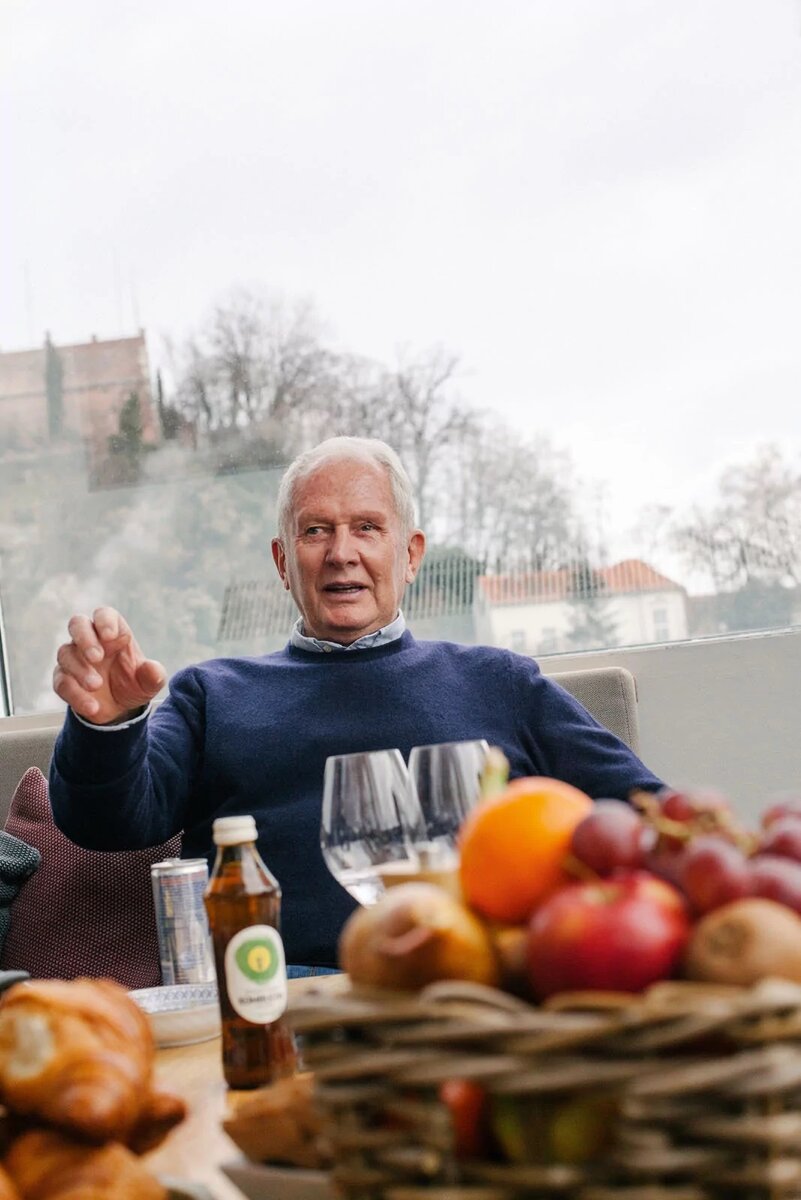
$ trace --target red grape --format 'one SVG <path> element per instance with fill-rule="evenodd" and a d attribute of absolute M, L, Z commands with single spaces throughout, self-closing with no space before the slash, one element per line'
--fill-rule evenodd
<path fill-rule="evenodd" d="M 767 829 L 776 821 L 789 816 L 801 818 L 801 798 L 795 795 L 774 798 L 771 804 L 766 808 L 761 817 L 762 826 Z"/>
<path fill-rule="evenodd" d="M 679 876 L 685 842 L 660 836 L 653 846 L 646 850 L 644 864 L 647 870 L 674 885 L 679 887 Z"/>
<path fill-rule="evenodd" d="M 602 799 L 595 802 L 593 809 L 579 824 L 573 832 L 571 847 L 572 852 L 581 862 L 600 875 L 607 875 L 617 868 L 633 868 L 641 866 L 643 861 L 645 828 L 639 814 L 629 805 L 617 799 Z"/>
<path fill-rule="evenodd" d="M 675 883 L 675 874 L 669 869 L 670 855 L 680 850 L 684 846 L 686 838 L 679 833 L 673 833 L 664 827 L 664 822 L 660 822 L 660 817 L 683 829 L 689 834 L 689 824 L 696 813 L 689 794 L 666 788 L 657 793 L 660 806 L 659 813 L 654 822 L 659 832 L 657 851 L 660 857 L 665 857 L 664 869 L 656 872 Z"/>
<path fill-rule="evenodd" d="M 776 855 L 758 854 L 748 861 L 751 879 L 751 894 L 761 898 L 773 900 L 801 913 L 801 864 Z"/>
<path fill-rule="evenodd" d="M 672 820 L 684 823 L 692 819 L 697 811 L 690 794 L 669 789 L 665 789 L 657 794 L 660 801 L 662 814 Z"/>
<path fill-rule="evenodd" d="M 801 815 L 786 815 L 778 818 L 769 823 L 760 842 L 759 852 L 783 857 L 801 862 Z"/>
<path fill-rule="evenodd" d="M 748 895 L 751 887 L 751 875 L 748 861 L 740 849 L 724 838 L 710 833 L 693 839 L 679 855 L 678 872 L 678 881 L 690 902 L 699 913 L 706 913 L 728 902 Z"/>
<path fill-rule="evenodd" d="M 688 822 L 702 814 L 716 814 L 727 813 L 731 806 L 727 797 L 720 792 L 713 789 L 698 789 L 686 792 L 669 789 L 664 789 L 657 794 L 660 800 L 662 814 L 672 820 L 683 822 Z"/>

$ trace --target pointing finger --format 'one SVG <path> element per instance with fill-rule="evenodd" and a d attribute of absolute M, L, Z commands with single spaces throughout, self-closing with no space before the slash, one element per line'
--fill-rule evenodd
<path fill-rule="evenodd" d="M 115 609 L 104 605 L 94 610 L 92 620 L 99 639 L 104 644 L 114 643 L 121 639 L 130 639 L 131 631 L 127 623 L 120 613 Z"/>

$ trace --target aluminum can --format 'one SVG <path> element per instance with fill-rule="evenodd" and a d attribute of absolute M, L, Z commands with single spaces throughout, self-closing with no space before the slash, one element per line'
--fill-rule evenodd
<path fill-rule="evenodd" d="M 212 946 L 203 898 L 209 876 L 207 859 L 169 859 L 151 866 L 152 887 L 163 985 L 214 981 L 216 977 Z"/>

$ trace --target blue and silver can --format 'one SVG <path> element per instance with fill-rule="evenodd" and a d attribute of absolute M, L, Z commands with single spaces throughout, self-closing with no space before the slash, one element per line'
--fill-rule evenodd
<path fill-rule="evenodd" d="M 152 887 L 163 985 L 214 981 L 216 977 L 211 940 L 203 898 L 208 882 L 209 873 L 206 859 L 169 859 L 151 866 Z"/>

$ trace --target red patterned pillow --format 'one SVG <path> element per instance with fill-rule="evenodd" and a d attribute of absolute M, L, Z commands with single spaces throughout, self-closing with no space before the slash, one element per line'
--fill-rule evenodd
<path fill-rule="evenodd" d="M 41 865 L 22 886 L 11 906 L 10 927 L 0 957 L 0 969 L 24 969 L 36 978 L 108 977 L 132 989 L 158 985 L 161 981 L 150 872 L 150 864 L 180 855 L 180 836 L 146 850 L 103 852 L 84 850 L 68 840 L 55 825 L 50 808 L 46 780 L 38 768 L 28 768 L 13 795 L 5 830 L 40 850 Z"/>

